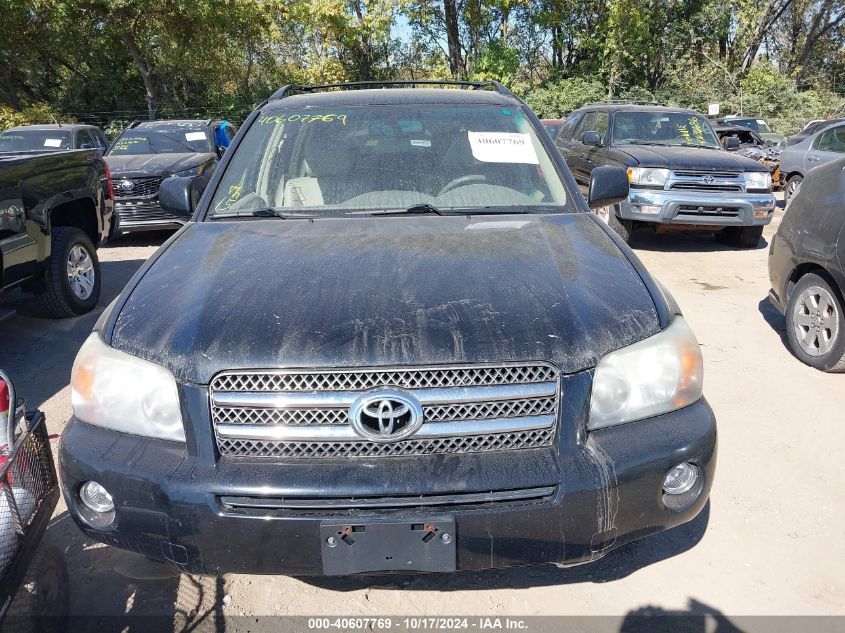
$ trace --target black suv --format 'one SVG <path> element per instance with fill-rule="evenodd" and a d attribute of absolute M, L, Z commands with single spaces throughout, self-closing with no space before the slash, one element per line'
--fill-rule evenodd
<path fill-rule="evenodd" d="M 102 155 L 108 147 L 108 141 L 103 131 L 97 126 L 82 124 L 43 124 L 14 127 L 3 131 L 0 135 L 0 153 L 24 153 L 47 152 L 80 149 L 96 150 Z"/>
<path fill-rule="evenodd" d="M 676 228 L 716 231 L 720 240 L 742 247 L 757 246 L 765 224 L 772 220 L 775 205 L 769 171 L 757 161 L 725 151 L 706 117 L 694 111 L 650 105 L 604 103 L 587 106 L 570 114 L 556 142 L 583 191 L 587 190 L 591 174 L 596 167 L 612 165 L 626 167 L 631 185 L 630 196 L 623 202 L 597 211 L 598 215 L 627 241 L 636 226 L 672 225 Z M 739 146 L 735 139 L 726 146 L 728 150 Z"/>
<path fill-rule="evenodd" d="M 71 378 L 73 417 L 61 435 L 62 484 L 69 512 L 90 537 L 201 573 L 341 574 L 388 571 L 449 571 L 545 562 L 569 565 L 596 560 L 614 547 L 689 521 L 704 507 L 715 471 L 716 429 L 714 416 L 702 395 L 702 360 L 698 343 L 673 300 L 622 242 L 589 209 L 552 141 L 530 109 L 500 84 L 476 82 L 459 89 L 404 88 L 370 89 L 374 84 L 286 87 L 248 117 L 188 224 L 146 263 L 104 315 L 77 355 Z M 595 170 L 588 199 L 593 206 L 611 205 L 628 194 L 627 174 L 619 167 Z M 181 214 L 191 211 L 190 178 L 171 178 L 162 183 L 161 202 Z"/>
<path fill-rule="evenodd" d="M 236 132 L 235 126 L 220 120 L 170 120 L 133 123 L 118 136 L 106 154 L 114 183 L 116 211 L 120 218 L 121 232 L 178 228 L 187 222 L 189 218 L 171 213 L 163 209 L 159 203 L 158 194 L 162 180 L 173 175 L 192 177 L 197 195 L 203 191 L 215 169 L 219 159 Z"/>

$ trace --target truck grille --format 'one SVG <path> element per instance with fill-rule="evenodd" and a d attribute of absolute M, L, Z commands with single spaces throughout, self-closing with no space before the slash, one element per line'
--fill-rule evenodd
<path fill-rule="evenodd" d="M 692 190 L 705 191 L 728 192 L 742 192 L 742 186 L 738 184 L 722 184 L 698 183 L 678 182 L 672 184 L 670 187 L 671 190 Z"/>
<path fill-rule="evenodd" d="M 679 191 L 695 191 L 715 193 L 723 192 L 732 193 L 740 193 L 744 191 L 744 182 L 741 172 L 734 172 L 728 171 L 716 172 L 683 170 L 673 171 L 668 189 Z"/>
<path fill-rule="evenodd" d="M 121 179 L 115 177 L 114 193 L 116 199 L 127 198 L 149 197 L 157 195 L 162 181 L 161 177 L 126 178 Z M 126 188 L 123 184 L 126 183 Z"/>
<path fill-rule="evenodd" d="M 439 453 L 471 453 L 550 446 L 554 438 L 559 400 L 559 373 L 553 366 L 545 364 L 412 368 L 398 370 L 369 369 L 313 371 L 249 371 L 220 373 L 212 381 L 210 387 L 212 420 L 220 455 L 234 456 L 312 458 L 409 456 Z M 348 418 L 348 409 L 352 402 L 365 392 L 378 387 L 400 388 L 416 397 L 422 403 L 424 423 L 416 434 L 407 439 L 388 443 L 368 441 L 354 432 Z"/>
<path fill-rule="evenodd" d="M 129 226 L 137 223 L 161 221 L 185 222 L 186 218 L 165 211 L 160 205 L 156 199 L 152 201 L 120 201 L 115 203 L 115 210 L 120 218 L 122 225 Z"/>

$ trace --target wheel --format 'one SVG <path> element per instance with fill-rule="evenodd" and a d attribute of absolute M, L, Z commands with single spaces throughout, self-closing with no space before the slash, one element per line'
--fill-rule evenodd
<path fill-rule="evenodd" d="M 717 241 L 740 248 L 754 248 L 758 245 L 763 233 L 764 228 L 761 224 L 760 226 L 735 227 L 728 227 L 716 233 L 716 237 Z"/>
<path fill-rule="evenodd" d="M 789 178 L 786 185 L 785 190 L 785 200 L 790 200 L 797 192 L 802 182 L 803 178 L 802 176 L 796 174 Z"/>
<path fill-rule="evenodd" d="M 594 212 L 598 218 L 616 232 L 626 243 L 630 242 L 633 229 L 633 222 L 629 220 L 621 220 L 616 213 L 616 205 L 611 205 L 594 209 Z"/>
<path fill-rule="evenodd" d="M 69 576 L 63 553 L 55 546 L 41 544 L 30 563 L 29 569 L 11 604 L 8 612 L 15 631 L 36 633 L 59 632 L 64 630 L 69 606 Z"/>
<path fill-rule="evenodd" d="M 813 367 L 828 372 L 845 372 L 845 302 L 840 291 L 826 273 L 807 273 L 800 279 L 791 292 L 787 305 L 786 316 L 787 337 L 793 352 L 799 360 Z"/>
<path fill-rule="evenodd" d="M 47 316 L 59 318 L 77 316 L 88 312 L 96 306 L 100 292 L 100 266 L 95 249 L 89 237 L 80 229 L 73 227 L 57 227 L 52 230 L 51 255 L 47 270 L 44 290 L 38 294 L 36 298 L 40 311 Z"/>

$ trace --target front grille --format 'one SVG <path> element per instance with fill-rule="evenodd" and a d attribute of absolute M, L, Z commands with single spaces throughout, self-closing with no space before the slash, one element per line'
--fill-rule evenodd
<path fill-rule="evenodd" d="M 718 217 L 735 218 L 739 216 L 739 209 L 735 207 L 709 206 L 689 205 L 679 205 L 678 210 L 678 216 L 682 215 L 700 217 Z"/>
<path fill-rule="evenodd" d="M 674 172 L 675 176 L 683 178 L 704 178 L 709 176 L 715 179 L 739 179 L 742 172 L 726 171 L 705 171 L 683 170 L 678 170 Z"/>
<path fill-rule="evenodd" d="M 730 192 L 742 192 L 742 186 L 737 184 L 721 184 L 699 183 L 677 182 L 670 186 L 670 190 L 688 190 L 707 191 Z"/>
<path fill-rule="evenodd" d="M 144 177 L 142 178 L 125 178 L 123 179 L 115 178 L 114 188 L 115 198 L 119 199 L 126 198 L 134 198 L 151 197 L 157 195 L 162 181 L 162 177 Z M 131 183 L 131 189 L 124 188 L 124 183 Z"/>
<path fill-rule="evenodd" d="M 210 386 L 212 419 L 219 452 L 225 456 L 293 458 L 377 457 L 419 455 L 442 453 L 470 453 L 542 447 L 552 444 L 555 433 L 559 396 L 559 373 L 552 365 L 537 363 L 491 366 L 305 371 L 264 371 L 224 372 L 214 378 Z M 418 398 L 422 406 L 424 423 L 418 432 L 407 439 L 388 443 L 369 441 L 354 433 L 348 417 L 349 405 L 363 393 L 378 387 L 400 388 Z"/>

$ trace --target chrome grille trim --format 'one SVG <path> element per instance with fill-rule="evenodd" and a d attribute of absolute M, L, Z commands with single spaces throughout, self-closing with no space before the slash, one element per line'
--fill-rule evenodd
<path fill-rule="evenodd" d="M 366 392 L 362 391 L 337 391 L 314 393 L 288 392 L 213 392 L 212 401 L 214 405 L 224 407 L 286 408 L 347 408 Z M 557 383 L 547 382 L 521 385 L 508 385 L 465 387 L 412 389 L 408 390 L 424 405 L 460 404 L 481 401 L 512 400 L 556 395 Z"/>
<path fill-rule="evenodd" d="M 389 369 L 225 371 L 212 378 L 209 390 L 212 419 L 219 452 L 222 456 L 257 457 L 375 457 L 512 450 L 550 445 L 554 439 L 559 405 L 560 378 L 557 368 L 545 363 L 519 364 L 478 365 Z M 416 398 L 423 407 L 424 424 L 411 438 L 388 443 L 368 441 L 356 433 L 348 418 L 348 409 L 360 396 L 377 387 L 404 389 Z"/>
<path fill-rule="evenodd" d="M 475 453 L 500 450 L 511 450 L 546 447 L 552 444 L 554 437 L 554 429 L 544 429 L 517 433 L 417 440 L 411 439 L 394 443 L 354 442 L 276 442 L 241 440 L 217 440 L 221 454 L 242 457 L 307 458 L 387 457 L 424 455 L 450 453 Z"/>
<path fill-rule="evenodd" d="M 552 365 L 536 363 L 532 364 L 507 364 L 491 366 L 471 365 L 448 367 L 427 367 L 389 370 L 374 368 L 335 370 L 313 370 L 229 371 L 218 374 L 212 382 L 211 387 L 214 392 L 234 391 L 239 392 L 270 391 L 358 391 L 388 385 L 405 389 L 463 386 L 474 385 L 521 384 L 556 381 L 559 373 Z"/>
<path fill-rule="evenodd" d="M 276 441 L 305 441 L 354 442 L 362 439 L 349 425 L 314 426 L 310 425 L 273 425 L 263 424 L 253 425 L 239 424 L 235 425 L 217 424 L 217 434 L 219 438 Z M 435 438 L 456 437 L 497 433 L 512 433 L 551 428 L 555 422 L 555 415 L 533 416 L 445 422 L 426 422 L 412 437 L 421 439 Z"/>

